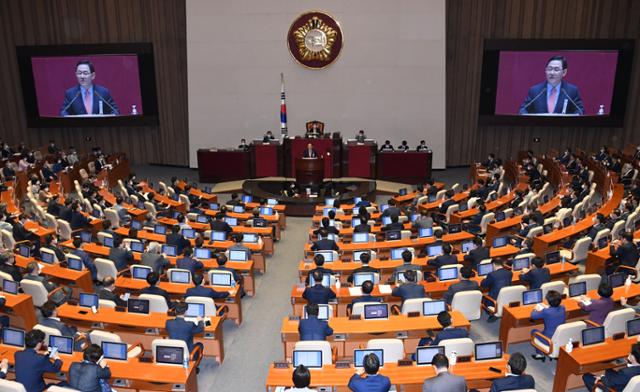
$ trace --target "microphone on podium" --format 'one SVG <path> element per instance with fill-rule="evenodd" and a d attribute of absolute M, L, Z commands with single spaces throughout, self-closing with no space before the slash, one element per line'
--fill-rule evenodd
<path fill-rule="evenodd" d="M 62 112 L 64 112 L 70 107 L 80 94 L 80 91 L 77 91 L 77 92 L 73 99 L 63 108 Z"/>

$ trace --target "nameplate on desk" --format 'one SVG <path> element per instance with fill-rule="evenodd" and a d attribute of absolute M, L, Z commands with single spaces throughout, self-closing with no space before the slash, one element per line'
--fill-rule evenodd
<path fill-rule="evenodd" d="M 334 334 L 333 336 L 333 340 L 336 341 L 346 341 L 347 335 L 345 334 Z"/>
<path fill-rule="evenodd" d="M 520 306 L 520 302 L 510 302 L 509 305 L 510 309 L 512 307 L 518 307 Z"/>
<path fill-rule="evenodd" d="M 407 313 L 407 317 L 411 318 L 414 317 L 419 317 L 421 316 L 421 312 L 415 311 L 417 312 L 409 312 Z"/>
<path fill-rule="evenodd" d="M 288 369 L 290 366 L 289 362 L 283 361 L 274 361 L 273 364 L 275 369 Z"/>
<path fill-rule="evenodd" d="M 457 358 L 457 362 L 460 363 L 471 362 L 471 356 L 458 356 Z"/>
<path fill-rule="evenodd" d="M 126 312 L 128 308 L 120 306 L 116 306 L 115 309 L 116 312 Z"/>
<path fill-rule="evenodd" d="M 350 315 L 349 318 L 349 320 L 361 320 L 361 315 Z"/>
<path fill-rule="evenodd" d="M 411 366 L 413 365 L 413 361 L 412 360 L 400 359 L 402 360 L 398 360 L 397 365 L 398 367 L 407 366 Z"/>
<path fill-rule="evenodd" d="M 626 337 L 625 332 L 620 332 L 612 335 L 612 339 L 615 340 L 620 340 Z"/>
<path fill-rule="evenodd" d="M 350 368 L 351 364 L 351 362 L 347 360 L 338 360 L 337 362 L 336 360 L 335 368 L 338 369 L 345 369 Z"/>
<path fill-rule="evenodd" d="M 295 316 L 294 314 L 293 316 L 289 316 L 288 319 L 290 321 L 300 321 L 300 316 Z"/>

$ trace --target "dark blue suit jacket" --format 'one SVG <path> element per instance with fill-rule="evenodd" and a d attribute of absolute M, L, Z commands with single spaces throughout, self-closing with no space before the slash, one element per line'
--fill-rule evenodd
<path fill-rule="evenodd" d="M 534 113 L 548 113 L 547 102 L 547 80 L 543 82 L 535 85 L 530 88 L 526 97 L 519 110 L 519 114 Z M 566 109 L 566 113 L 570 114 L 575 113 L 580 114 L 584 114 L 584 109 L 577 86 L 569 83 L 563 80 L 561 83 L 561 88 L 559 92 L 557 101 L 553 113 L 562 113 L 565 98 L 568 101 Z"/>
<path fill-rule="evenodd" d="M 329 336 L 333 334 L 333 329 L 329 326 L 327 321 L 317 319 L 317 316 L 310 316 L 306 319 L 300 320 L 298 329 L 301 341 L 308 341 L 312 340 L 321 341 L 326 339 L 326 336 Z"/>
<path fill-rule="evenodd" d="M 348 387 L 349 387 L 351 391 L 358 392 L 385 392 L 389 391 L 391 386 L 390 379 L 383 375 L 378 374 L 374 375 L 368 375 L 364 378 L 360 377 L 358 374 L 354 374 L 349 381 Z"/>
<path fill-rule="evenodd" d="M 629 382 L 634 376 L 640 375 L 640 366 L 635 366 L 631 367 L 626 367 L 621 369 L 617 371 L 613 369 L 606 369 L 604 376 L 601 380 L 607 387 L 612 388 L 618 391 L 622 391 Z"/>
<path fill-rule="evenodd" d="M 401 297 L 403 302 L 408 299 L 421 298 L 425 298 L 425 293 L 424 286 L 414 283 L 406 283 L 393 289 L 392 296 Z"/>
<path fill-rule="evenodd" d="M 60 116 L 87 114 L 84 103 L 84 98 L 82 95 L 80 85 L 77 85 L 66 90 L 64 98 L 60 111 Z M 99 101 L 103 100 L 103 114 L 120 114 L 119 109 L 111 96 L 110 92 L 107 88 L 93 84 L 93 97 L 92 114 L 99 114 Z"/>
<path fill-rule="evenodd" d="M 468 291 L 479 290 L 479 286 L 478 286 L 477 282 L 469 280 L 464 280 L 464 279 L 459 282 L 450 285 L 443 297 L 444 300 L 450 305 L 455 294 L 464 291 Z"/>
<path fill-rule="evenodd" d="M 541 285 L 545 283 L 550 282 L 550 272 L 548 268 L 536 268 L 532 269 L 525 274 L 522 274 L 520 278 L 522 282 L 528 282 L 531 289 L 539 289 Z"/>
<path fill-rule="evenodd" d="M 59 359 L 53 362 L 51 362 L 48 356 L 39 354 L 33 349 L 24 349 L 26 350 L 16 352 L 14 356 L 15 360 L 15 371 L 16 381 L 22 383 L 27 392 L 37 392 L 44 391 L 46 387 L 43 378 L 43 373 L 57 373 L 61 368 L 63 362 Z"/>
<path fill-rule="evenodd" d="M 318 283 L 313 286 L 307 287 L 304 291 L 302 297 L 306 299 L 308 303 L 323 304 L 328 304 L 329 300 L 336 298 L 336 294 L 329 288 L 324 287 L 321 283 Z"/>
<path fill-rule="evenodd" d="M 89 221 L 84 215 L 79 212 L 75 211 L 72 211 L 71 215 L 71 219 L 70 226 L 72 230 L 76 230 L 88 227 L 90 226 L 90 222 Z"/>
<path fill-rule="evenodd" d="M 167 291 L 159 287 L 155 286 L 150 286 L 142 289 L 140 293 L 145 294 L 159 295 L 165 298 L 165 300 L 167 304 L 170 308 L 174 306 L 173 305 L 170 300 L 170 297 Z"/>
<path fill-rule="evenodd" d="M 177 259 L 176 263 L 176 267 L 180 269 L 185 269 L 190 271 L 192 275 L 195 274 L 197 269 L 202 269 L 203 267 L 203 263 L 195 259 L 193 259 L 189 257 L 185 257 Z"/>
<path fill-rule="evenodd" d="M 204 330 L 204 324 L 205 323 L 201 322 L 197 325 L 190 321 L 187 321 L 180 317 L 175 318 L 177 319 L 167 320 L 164 328 L 167 330 L 170 339 L 177 339 L 182 340 L 186 342 L 190 352 L 193 350 L 194 344 L 193 339 L 195 334 L 202 333 Z"/>
<path fill-rule="evenodd" d="M 455 328 L 447 328 L 437 333 L 434 339 L 429 338 L 431 337 L 423 338 L 419 341 L 418 346 L 424 346 L 428 345 L 437 346 L 441 341 L 449 339 L 454 339 L 465 338 L 469 337 L 468 331 L 464 328 Z"/>
<path fill-rule="evenodd" d="M 191 288 L 187 289 L 185 297 L 195 296 L 204 297 L 215 299 L 221 298 L 225 298 L 229 296 L 229 292 L 220 292 L 216 291 L 209 287 L 196 286 Z"/>
<path fill-rule="evenodd" d="M 446 265 L 453 265 L 458 264 L 458 260 L 456 256 L 452 255 L 448 255 L 444 254 L 446 255 L 441 255 L 429 260 L 427 264 L 430 266 L 434 267 L 439 268 Z"/>
<path fill-rule="evenodd" d="M 488 294 L 491 298 L 496 299 L 501 289 L 511 285 L 512 277 L 512 272 L 504 268 L 501 268 L 488 274 L 485 279 L 483 279 L 481 283 L 481 287 L 490 289 Z"/>
<path fill-rule="evenodd" d="M 545 336 L 551 338 L 555 332 L 558 326 L 566 322 L 566 311 L 564 306 L 561 305 L 556 308 L 552 307 L 546 308 L 540 311 L 533 310 L 531 314 L 531 319 L 536 320 L 542 319 L 544 324 L 544 329 L 541 333 Z"/>
<path fill-rule="evenodd" d="M 525 389 L 535 389 L 535 381 L 531 375 L 525 375 L 515 376 L 508 376 L 501 378 L 495 379 L 492 383 L 491 387 L 490 392 L 496 392 L 512 390 Z"/>

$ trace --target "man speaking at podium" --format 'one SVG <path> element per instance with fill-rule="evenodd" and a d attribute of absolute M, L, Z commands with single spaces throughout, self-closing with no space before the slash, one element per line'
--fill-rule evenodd
<path fill-rule="evenodd" d="M 66 90 L 63 103 L 60 112 L 60 116 L 79 115 L 105 114 L 120 115 L 119 109 L 111 96 L 109 90 L 105 87 L 92 84 L 95 77 L 95 70 L 93 64 L 86 60 L 82 60 L 77 63 L 75 75 L 77 79 L 78 85 Z"/>
<path fill-rule="evenodd" d="M 549 59 L 545 69 L 546 81 L 535 85 L 530 88 L 526 97 L 519 110 L 519 114 L 537 113 L 538 114 L 569 114 L 584 115 L 584 110 L 577 86 L 562 80 L 567 75 L 567 61 L 565 57 L 561 56 L 554 56 Z"/>
<path fill-rule="evenodd" d="M 316 151 L 311 143 L 309 143 L 304 151 L 303 158 L 318 158 L 318 155 Z"/>

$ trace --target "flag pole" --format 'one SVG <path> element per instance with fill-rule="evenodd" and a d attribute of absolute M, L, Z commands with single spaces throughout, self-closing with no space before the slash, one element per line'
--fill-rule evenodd
<path fill-rule="evenodd" d="M 287 121 L 286 101 L 285 96 L 285 91 L 284 76 L 281 72 L 281 88 L 280 111 L 281 133 L 281 139 L 286 138 L 288 134 Z"/>

